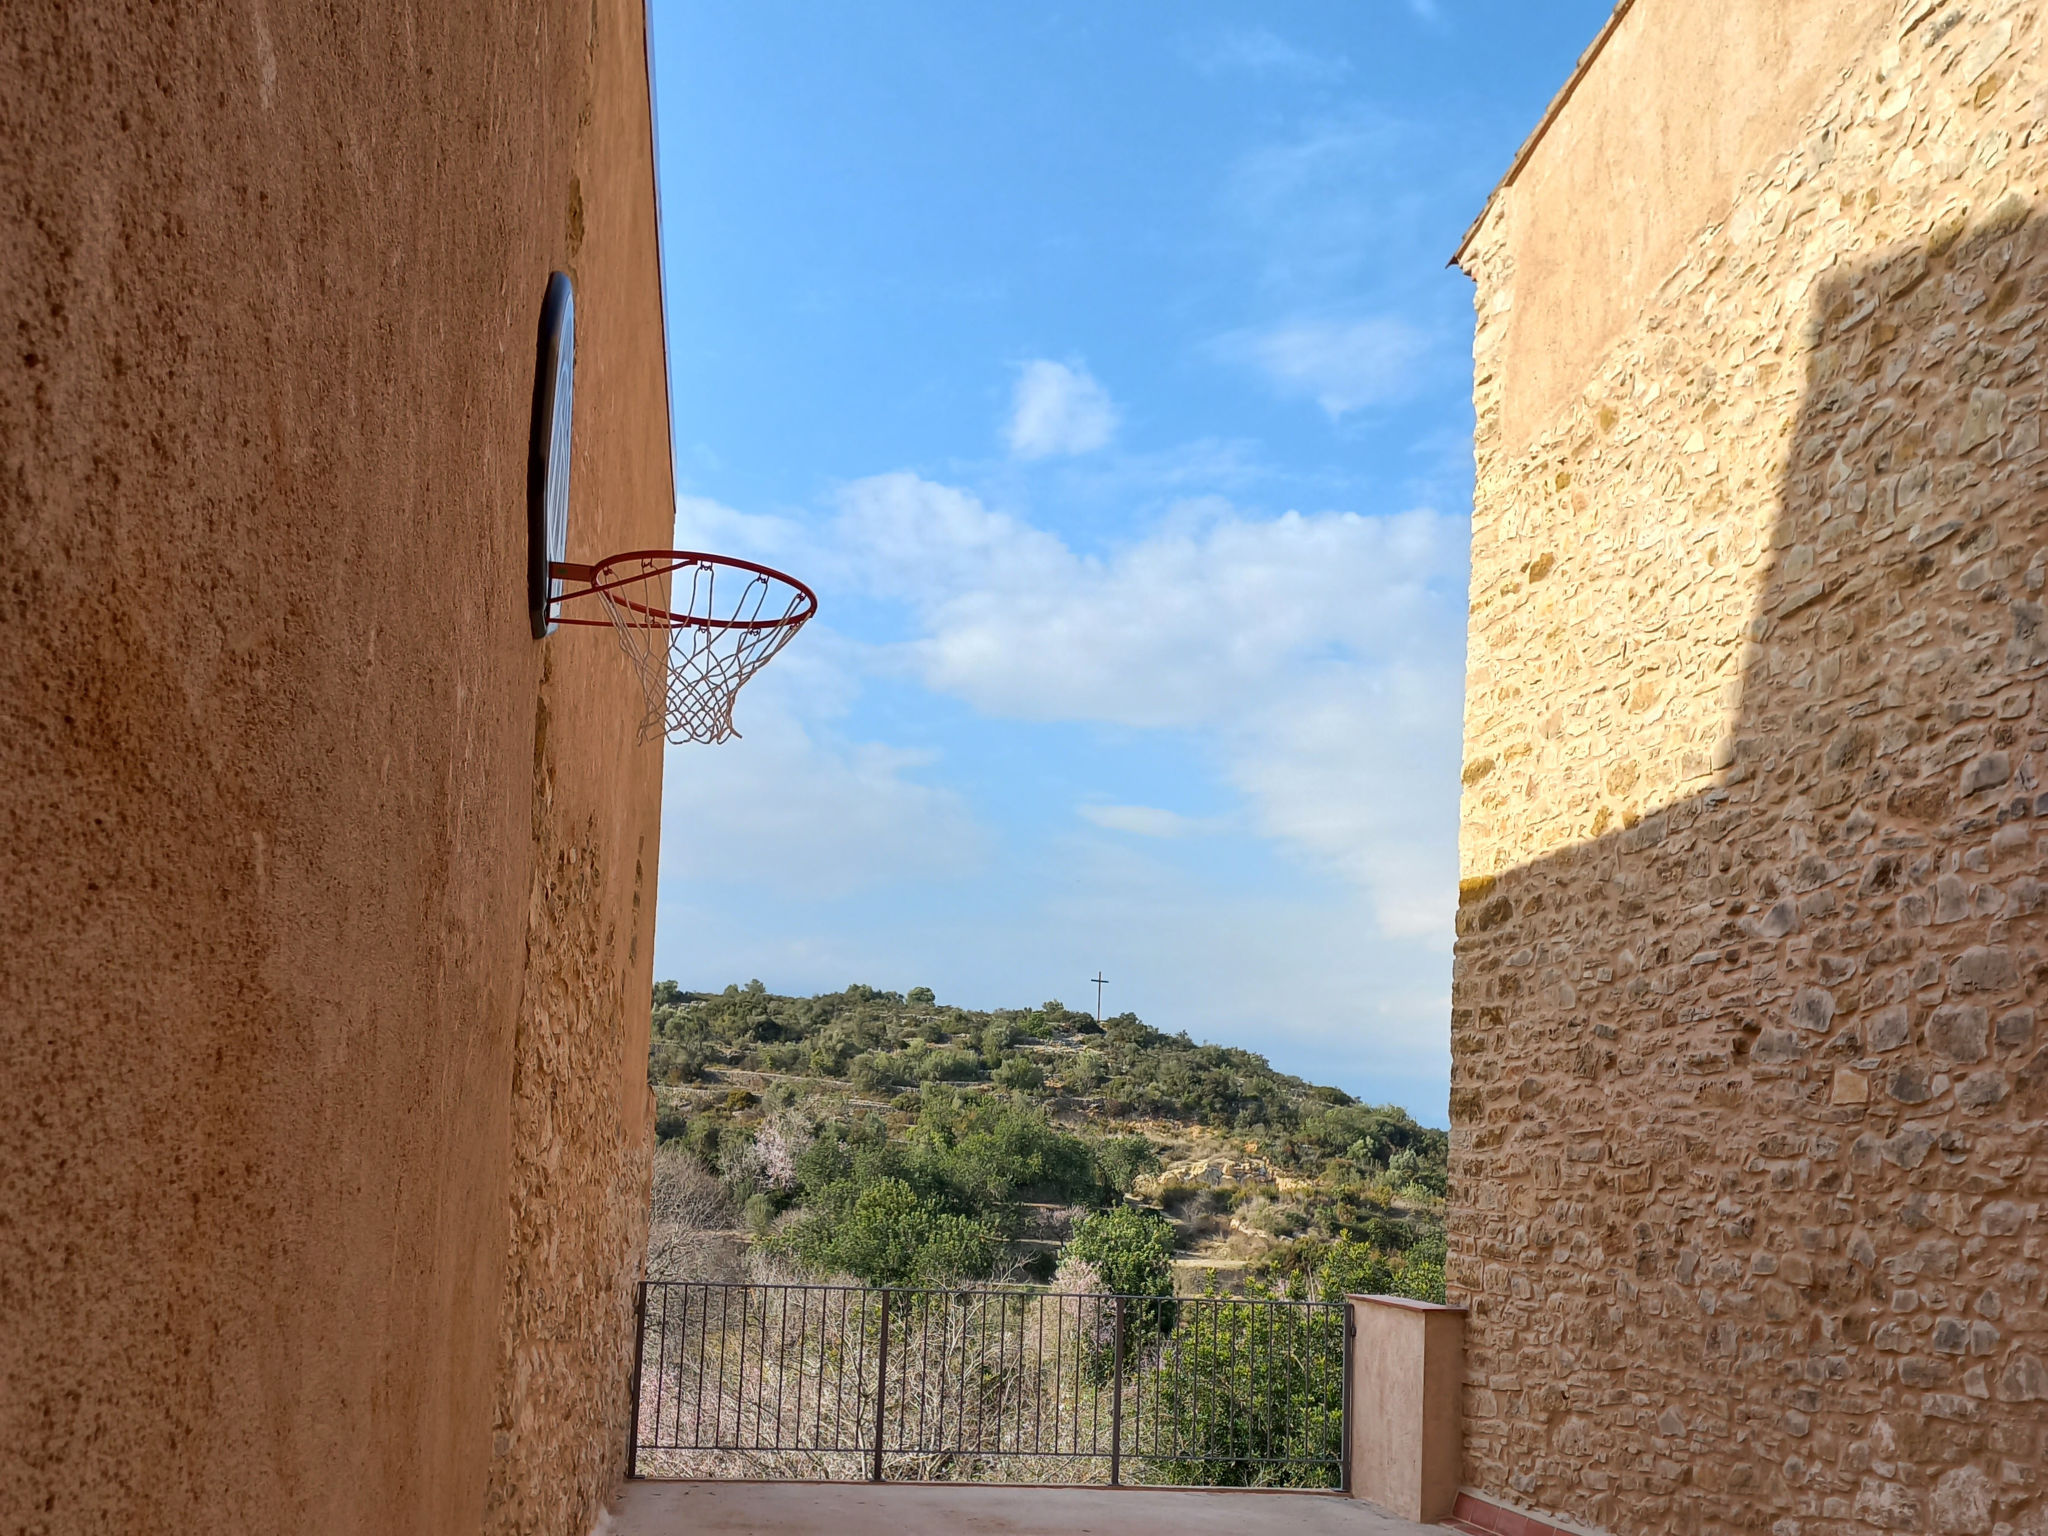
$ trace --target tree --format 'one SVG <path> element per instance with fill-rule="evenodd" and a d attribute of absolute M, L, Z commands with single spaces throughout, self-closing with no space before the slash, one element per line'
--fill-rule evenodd
<path fill-rule="evenodd" d="M 906 996 L 906 1002 L 915 1005 L 929 1006 L 935 1004 L 935 993 L 930 987 L 918 986 L 910 989 Z"/>
<path fill-rule="evenodd" d="M 1105 1187 L 1111 1194 L 1120 1197 L 1128 1194 L 1139 1176 L 1160 1168 L 1157 1151 L 1143 1135 L 1122 1135 L 1105 1138 L 1095 1149 L 1096 1163 Z"/>

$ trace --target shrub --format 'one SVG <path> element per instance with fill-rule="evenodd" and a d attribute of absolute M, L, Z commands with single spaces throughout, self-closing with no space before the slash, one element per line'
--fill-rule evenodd
<path fill-rule="evenodd" d="M 1331 1245 L 1316 1276 L 1316 1291 L 1327 1300 L 1349 1294 L 1390 1295 L 1440 1303 L 1446 1298 L 1443 1268 L 1444 1249 L 1440 1233 L 1431 1238 L 1418 1239 L 1407 1252 L 1389 1253 L 1371 1245 L 1345 1238 Z"/>
<path fill-rule="evenodd" d="M 970 1051 L 944 1048 L 926 1052 L 914 1065 L 918 1081 L 961 1081 L 970 1080 L 980 1075 L 982 1065 L 979 1056 Z"/>
<path fill-rule="evenodd" d="M 712 1236 L 732 1226 L 734 1215 L 726 1191 L 707 1166 L 673 1139 L 656 1150 L 653 1160 L 647 1278 L 654 1280 L 731 1279 L 731 1240 Z"/>
<path fill-rule="evenodd" d="M 1200 1459 L 1165 1458 L 1148 1464 L 1148 1481 L 1216 1486 L 1272 1485 L 1328 1487 L 1334 1480 L 1332 1469 L 1308 1465 L 1263 1465 L 1255 1458 L 1276 1456 L 1304 1461 L 1334 1453 L 1341 1443 L 1342 1396 L 1330 1364 L 1342 1357 L 1342 1318 L 1324 1309 L 1233 1309 L 1206 1320 L 1165 1359 L 1154 1386 L 1161 1418 L 1175 1425 L 1181 1442 L 1204 1447 L 1211 1455 Z"/>
<path fill-rule="evenodd" d="M 1076 1225 L 1072 1238 L 1060 1250 L 1063 1264 L 1070 1259 L 1087 1262 L 1114 1294 L 1168 1296 L 1172 1294 L 1172 1258 L 1175 1237 L 1171 1224 L 1157 1214 L 1121 1206 L 1088 1216 Z"/>
<path fill-rule="evenodd" d="M 1261 1210 L 1252 1217 L 1253 1224 L 1265 1232 L 1280 1237 L 1291 1237 L 1305 1230 L 1308 1224 L 1305 1214 L 1298 1209 L 1282 1205 L 1272 1205 Z"/>
<path fill-rule="evenodd" d="M 1033 1092 L 1044 1086 L 1045 1076 L 1043 1070 L 1026 1056 L 1019 1054 L 1005 1059 L 993 1075 L 993 1081 L 1006 1089 L 1021 1092 Z"/>
<path fill-rule="evenodd" d="M 808 1051 L 808 1068 L 813 1074 L 826 1077 L 840 1077 L 846 1075 L 849 1063 L 854 1053 L 852 1042 L 844 1038 L 828 1038 L 813 1044 Z"/>
<path fill-rule="evenodd" d="M 681 1139 L 689 1130 L 689 1118 L 682 1109 L 671 1106 L 658 1108 L 655 1123 L 655 1135 L 658 1143 Z"/>
<path fill-rule="evenodd" d="M 997 1248 L 997 1237 L 984 1224 L 946 1212 L 899 1178 L 883 1178 L 865 1186 L 842 1213 L 818 1212 L 796 1225 L 790 1244 L 800 1262 L 813 1273 L 851 1275 L 873 1285 L 940 1285 L 989 1273 Z"/>
<path fill-rule="evenodd" d="M 877 1094 L 894 1085 L 897 1080 L 894 1057 L 883 1053 L 867 1052 L 854 1058 L 848 1069 L 848 1077 L 852 1086 L 862 1093 Z"/>

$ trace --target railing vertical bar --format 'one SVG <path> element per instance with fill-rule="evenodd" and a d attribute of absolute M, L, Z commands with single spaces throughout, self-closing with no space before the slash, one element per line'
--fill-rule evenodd
<path fill-rule="evenodd" d="M 1266 1314 L 1266 1369 L 1260 1372 L 1260 1396 L 1266 1407 L 1266 1444 L 1271 1447 L 1274 1440 L 1274 1375 L 1272 1371 L 1272 1360 L 1274 1353 L 1274 1316 L 1270 1307 L 1262 1307 L 1261 1311 Z"/>
<path fill-rule="evenodd" d="M 856 1427 L 854 1433 L 855 1443 L 853 1449 L 860 1450 L 860 1422 L 868 1417 L 863 1411 L 862 1387 L 867 1359 L 868 1319 L 865 1292 L 860 1297 L 858 1339 L 853 1358 L 854 1371 Z M 843 1398 L 847 1361 L 842 1356 L 840 1376 L 840 1392 L 835 1401 L 835 1422 L 843 1427 L 847 1422 L 843 1405 Z M 846 1316 L 845 1308 L 851 1299 L 842 1294 L 842 1327 Z"/>
<path fill-rule="evenodd" d="M 978 1388 L 980 1372 L 974 1368 L 983 1336 L 979 1318 L 980 1306 L 977 1298 L 963 1294 L 961 1298 L 960 1344 L 959 1361 L 960 1370 L 959 1427 L 960 1454 L 969 1454 L 978 1449 L 983 1428 L 983 1402 Z M 967 1422 L 971 1413 L 975 1421 L 971 1432 Z"/>
<path fill-rule="evenodd" d="M 1121 1486 L 1121 1466 L 1126 1304 L 1124 1297 L 1118 1296 L 1115 1301 L 1113 1384 L 1111 1406 L 1110 1482 L 1112 1487 Z"/>
<path fill-rule="evenodd" d="M 954 1408 L 954 1413 L 957 1427 L 953 1438 L 960 1443 L 959 1450 L 965 1450 L 968 1382 L 967 1374 L 969 1298 L 964 1293 L 957 1296 L 959 1310 L 957 1323 L 953 1323 L 954 1313 L 949 1309 L 946 1317 L 955 1330 L 950 1338 L 954 1345 L 954 1357 L 959 1379 Z M 942 1446 L 945 1421 L 942 1396 L 941 1417 Z"/>
<path fill-rule="evenodd" d="M 704 1390 L 706 1374 L 706 1355 L 708 1347 L 710 1290 L 707 1285 L 703 1290 L 703 1303 L 698 1310 L 699 1351 L 693 1396 L 694 1410 L 691 1440 L 693 1447 L 701 1446 Z M 682 1349 L 687 1350 L 687 1328 L 688 1312 L 686 1311 Z M 680 1439 L 680 1413 L 678 1409 L 677 1432 Z"/>
<path fill-rule="evenodd" d="M 637 1478 L 641 1407 L 641 1381 L 644 1358 L 647 1284 L 644 1280 L 636 1288 L 634 1315 L 635 1345 L 634 1360 L 629 1384 L 630 1408 L 628 1427 L 629 1439 L 626 1462 L 626 1477 Z"/>
<path fill-rule="evenodd" d="M 1348 1301 L 1344 1301 L 1339 1318 L 1342 1331 L 1341 1368 L 1342 1372 L 1341 1391 L 1339 1462 L 1339 1488 L 1348 1494 L 1352 1489 L 1352 1435 L 1355 1329 Z"/>
<path fill-rule="evenodd" d="M 721 1445 L 725 1438 L 723 1419 L 725 1375 L 731 1337 L 729 1322 L 731 1303 L 731 1286 L 720 1285 L 721 1317 L 717 1356 L 717 1372 L 713 1440 L 714 1445 Z M 736 1414 L 733 1440 L 738 1439 L 738 1419 Z"/>
<path fill-rule="evenodd" d="M 930 1309 L 926 1304 L 928 1297 L 918 1294 L 915 1314 L 918 1344 L 917 1389 L 917 1426 L 914 1436 L 908 1432 L 909 1409 L 908 1400 L 910 1375 L 899 1371 L 899 1400 L 905 1425 L 905 1449 L 921 1453 L 927 1449 L 926 1428 L 928 1388 L 931 1377 L 929 1366 L 930 1332 Z"/>
<path fill-rule="evenodd" d="M 1100 1333 L 1103 1303 L 1097 1302 L 1092 1309 L 1090 1333 L 1084 1364 L 1089 1392 L 1089 1417 L 1090 1449 L 1092 1454 L 1101 1456 L 1101 1395 L 1102 1385 L 1094 1356 L 1096 1337 Z"/>
<path fill-rule="evenodd" d="M 1145 1389 L 1146 1375 L 1143 1356 L 1147 1326 L 1147 1304 L 1141 1302 L 1135 1310 L 1139 1321 L 1135 1337 L 1131 1341 L 1137 1353 L 1127 1374 L 1131 1383 L 1133 1398 L 1134 1433 L 1131 1438 L 1133 1449 L 1141 1454 L 1144 1446 L 1145 1408 L 1146 1404 Z"/>
<path fill-rule="evenodd" d="M 995 1444 L 998 1453 L 1001 1447 L 1002 1416 L 1004 1405 L 1002 1389 L 1006 1334 L 998 1301 L 996 1325 L 997 1367 L 993 1378 L 996 1437 Z M 987 1371 L 976 1370 L 976 1399 L 978 1407 L 977 1449 L 985 1453 L 988 1446 L 991 1380 Z M 980 1307 L 982 1328 L 985 1338 L 989 1325 L 990 1297 L 984 1293 Z"/>
<path fill-rule="evenodd" d="M 994 1451 L 999 1456 L 1002 1450 L 1004 1421 L 1007 1410 L 1007 1394 L 1005 1390 L 1007 1354 L 1007 1328 L 1006 1309 L 998 1295 L 994 1298 L 995 1320 L 996 1368 L 992 1376 L 987 1370 L 977 1371 L 977 1400 L 981 1406 L 981 1426 L 978 1432 L 978 1440 L 983 1453 L 987 1453 L 989 1442 L 989 1422 L 992 1410 L 994 1425 Z M 988 1316 L 991 1298 L 985 1294 L 982 1304 L 984 1330 L 989 1327 Z"/>
<path fill-rule="evenodd" d="M 661 1315 L 655 1378 L 655 1409 L 652 1439 L 658 1444 L 662 1438 L 662 1410 L 666 1385 L 666 1338 L 668 1305 L 667 1286 L 662 1286 Z M 642 1336 L 639 1342 L 639 1349 L 644 1357 L 645 1316 L 648 1288 L 643 1284 L 640 1306 Z M 635 1414 L 635 1452 L 637 1457 L 639 1406 L 636 1389 Z M 681 1384 L 679 1380 L 677 1393 L 680 1398 Z"/>
<path fill-rule="evenodd" d="M 777 1336 L 776 1365 L 777 1382 L 775 1396 L 774 1443 L 778 1449 L 782 1449 L 784 1412 L 787 1380 L 787 1331 L 790 1290 L 783 1290 L 774 1299 L 780 1303 L 775 1307 Z M 799 1371 L 797 1390 L 801 1391 L 802 1375 Z M 764 1292 L 764 1308 L 769 1304 L 770 1297 Z M 795 1293 L 800 1299 L 804 1293 L 799 1291 Z M 764 1337 L 766 1319 L 764 1314 Z"/>
<path fill-rule="evenodd" d="M 1060 1454 L 1065 1388 L 1065 1334 L 1064 1325 L 1066 1301 L 1063 1295 L 1053 1303 L 1053 1316 L 1055 1329 L 1053 1423 L 1053 1442 L 1054 1454 Z"/>
<path fill-rule="evenodd" d="M 1232 1384 L 1234 1398 L 1236 1384 L 1239 1380 L 1238 1371 L 1238 1350 L 1240 1329 L 1237 1317 L 1233 1316 L 1229 1321 L 1227 1340 L 1229 1365 L 1226 1379 Z M 1230 1401 L 1223 1410 L 1227 1412 L 1247 1412 L 1250 1405 Z M 1250 1347 L 1247 1339 L 1247 1352 Z"/>
<path fill-rule="evenodd" d="M 748 1405 L 748 1384 L 755 1357 L 747 1352 L 747 1340 L 756 1299 L 755 1288 L 750 1286 L 742 1292 L 741 1319 L 741 1346 L 738 1364 L 738 1406 L 736 1412 L 734 1438 L 736 1446 L 744 1449 L 745 1415 Z M 756 1412 L 756 1439 L 758 1439 L 758 1422 L 761 1388 L 757 1384 L 752 1396 L 752 1405 Z"/>
<path fill-rule="evenodd" d="M 1033 1439 L 1032 1454 L 1037 1455 L 1042 1449 L 1043 1410 L 1044 1404 L 1044 1297 L 1030 1297 L 1031 1323 L 1024 1322 L 1020 1308 L 1020 1355 L 1023 1349 L 1026 1335 L 1024 1329 L 1028 1327 L 1039 1343 L 1034 1363 L 1033 1420 Z M 1021 1414 L 1019 1444 L 1021 1445 Z"/>
<path fill-rule="evenodd" d="M 881 1293 L 877 1353 L 877 1375 L 874 1424 L 870 1481 L 878 1483 L 883 1480 L 884 1426 L 888 1355 L 891 1292 L 885 1288 Z"/>
<path fill-rule="evenodd" d="M 767 1387 L 766 1381 L 769 1357 L 767 1338 L 770 1305 L 773 1294 L 769 1287 L 761 1287 L 759 1298 L 761 1305 L 758 1379 L 755 1393 L 754 1443 L 755 1449 L 761 1446 L 763 1420 L 765 1414 Z"/>
<path fill-rule="evenodd" d="M 828 1313 L 832 1297 L 831 1292 L 820 1292 L 820 1325 L 817 1345 L 820 1373 L 819 1388 L 815 1396 L 812 1444 L 814 1450 L 824 1450 L 826 1437 L 823 1424 L 824 1372 L 827 1355 L 827 1340 L 834 1335 L 828 1326 Z M 841 1293 L 841 1325 L 836 1332 L 840 1347 L 831 1355 L 834 1365 L 835 1425 L 841 1420 L 838 1406 L 843 1387 L 845 1356 L 844 1297 Z"/>

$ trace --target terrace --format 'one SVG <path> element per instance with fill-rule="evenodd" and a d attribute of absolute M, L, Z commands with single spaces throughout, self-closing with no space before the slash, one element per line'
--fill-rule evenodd
<path fill-rule="evenodd" d="M 1077 1294 L 1011 1286 L 949 1290 L 687 1281 L 642 1286 L 627 1487 L 613 1509 L 618 1532 L 947 1532 L 1362 1532 L 1390 1536 L 1451 1515 L 1456 1492 L 1459 1309 L 1373 1296 L 1324 1301 Z"/>
<path fill-rule="evenodd" d="M 1331 1494 L 1269 1492 L 913 1484 L 857 1485 L 784 1482 L 634 1481 L 617 1502 L 612 1536 L 721 1536 L 773 1532 L 777 1536 L 1012 1536 L 1249 1536 L 1280 1530 L 1295 1536 L 1423 1536 L 1433 1529 L 1393 1515 L 1365 1501 Z"/>

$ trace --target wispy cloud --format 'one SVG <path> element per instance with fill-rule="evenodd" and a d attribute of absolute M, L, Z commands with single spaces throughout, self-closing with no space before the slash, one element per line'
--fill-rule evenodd
<path fill-rule="evenodd" d="M 1120 416 L 1106 389 L 1082 365 L 1035 358 L 1022 366 L 1016 383 L 1007 434 L 1010 451 L 1019 458 L 1030 459 L 1086 453 L 1106 446 L 1115 434 Z"/>
<path fill-rule="evenodd" d="M 985 505 L 963 490 L 899 472 L 847 486 L 834 533 L 851 570 L 870 558 L 878 591 L 907 563 L 927 575 L 913 603 L 921 634 L 890 651 L 932 690 L 963 699 L 990 716 L 1039 721 L 1086 720 L 1135 729 L 1194 731 L 1218 754 L 1228 778 L 1252 800 L 1259 829 L 1376 895 L 1390 931 L 1416 932 L 1442 919 L 1452 882 L 1454 811 L 1442 786 L 1454 783 L 1458 746 L 1466 523 L 1425 509 L 1387 518 L 1334 513 L 1256 518 L 1218 509 L 1172 521 L 1104 559 L 1083 558 L 1056 537 Z"/>
<path fill-rule="evenodd" d="M 1230 71 L 1283 75 L 1308 80 L 1334 80 L 1350 73 L 1351 63 L 1344 57 L 1317 54 L 1293 44 L 1264 26 L 1221 29 L 1192 43 L 1189 50 L 1196 67 L 1205 73 L 1218 74 Z"/>
<path fill-rule="evenodd" d="M 1387 315 L 1356 319 L 1296 319 L 1265 328 L 1239 330 L 1220 337 L 1214 345 L 1221 356 L 1259 371 L 1282 394 L 1313 399 L 1333 420 L 1367 407 L 1399 400 L 1415 391 L 1419 366 L 1429 352 L 1428 336 L 1413 324 Z"/>
<path fill-rule="evenodd" d="M 736 881 L 786 896 L 841 894 L 908 882 L 957 881 L 985 872 L 992 842 L 957 792 L 923 781 L 932 754 L 849 737 L 845 716 L 858 691 L 858 648 L 815 626 L 746 688 L 736 714 L 743 738 L 717 751 L 681 748 L 669 752 L 665 771 L 662 864 L 665 887 L 719 889 Z"/>
<path fill-rule="evenodd" d="M 1169 839 L 1198 834 L 1217 829 L 1218 823 L 1211 819 L 1191 818 L 1169 810 L 1147 806 L 1092 803 L 1077 806 L 1078 814 L 1095 826 L 1145 837 Z"/>

